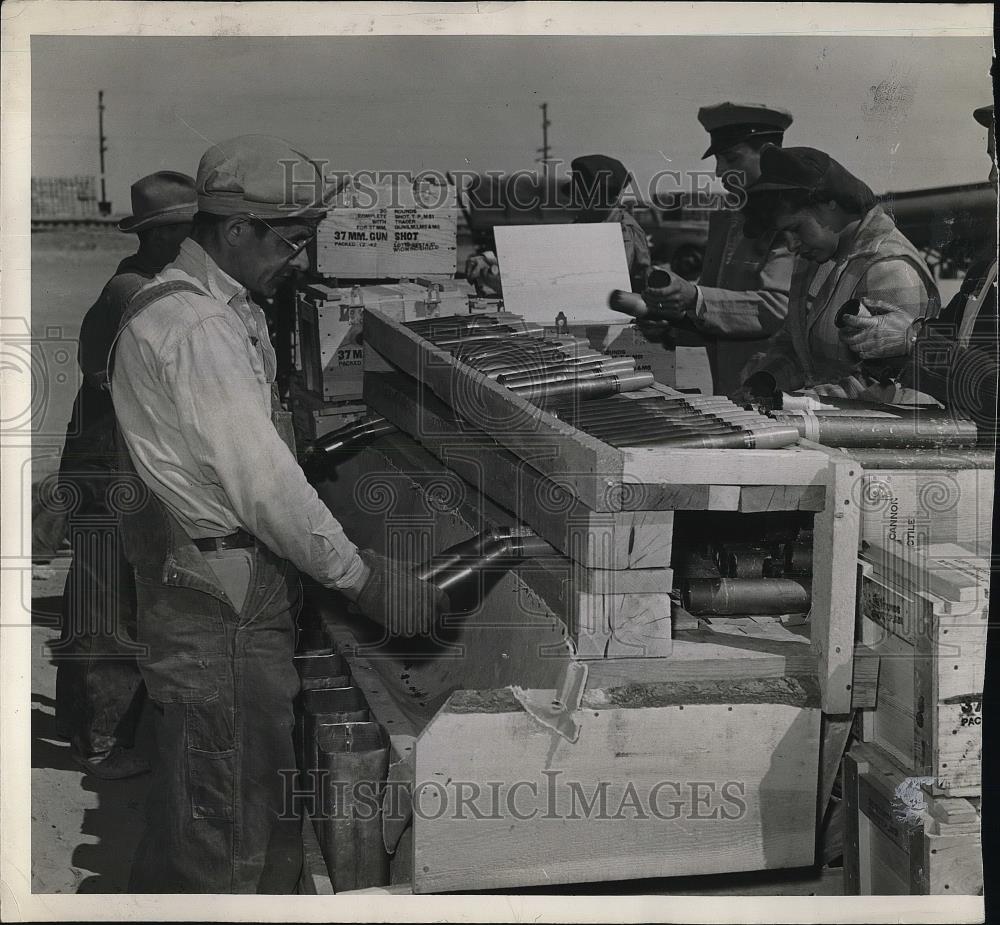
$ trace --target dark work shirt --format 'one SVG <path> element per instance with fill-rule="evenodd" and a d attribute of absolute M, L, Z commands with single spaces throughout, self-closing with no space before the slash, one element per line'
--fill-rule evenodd
<path fill-rule="evenodd" d="M 87 312 L 82 322 L 79 341 L 78 362 L 84 378 L 75 400 L 61 460 L 60 475 L 64 478 L 94 470 L 110 470 L 114 464 L 114 411 L 110 394 L 105 388 L 107 357 L 125 307 L 132 295 L 149 282 L 162 267 L 148 263 L 136 254 L 122 260 L 113 276 L 105 286 L 97 300 Z"/>

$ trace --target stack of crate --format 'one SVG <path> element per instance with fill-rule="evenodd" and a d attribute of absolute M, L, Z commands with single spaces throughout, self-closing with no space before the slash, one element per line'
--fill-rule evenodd
<path fill-rule="evenodd" d="M 33 219 L 50 218 L 82 218 L 95 217 L 99 215 L 95 176 L 72 176 L 70 177 L 31 177 L 31 215 Z"/>
<path fill-rule="evenodd" d="M 363 399 L 363 364 L 362 321 L 365 308 L 375 308 L 399 320 L 468 311 L 468 296 L 455 281 L 421 281 L 340 288 L 317 280 L 301 286 L 296 293 L 296 332 L 295 365 L 300 374 L 300 382 L 295 389 L 294 400 L 297 430 L 311 441 L 357 420 L 367 412 Z"/>
<path fill-rule="evenodd" d="M 863 714 L 859 727 L 864 744 L 849 753 L 845 765 L 846 800 L 855 833 L 844 859 L 858 892 L 944 893 L 983 891 L 978 804 L 981 790 L 982 707 L 989 592 L 989 562 L 970 549 L 951 543 L 914 547 L 888 542 L 871 546 L 861 555 L 860 641 L 879 654 L 881 663 L 876 708 Z M 895 804 L 903 792 L 913 794 L 905 812 Z"/>

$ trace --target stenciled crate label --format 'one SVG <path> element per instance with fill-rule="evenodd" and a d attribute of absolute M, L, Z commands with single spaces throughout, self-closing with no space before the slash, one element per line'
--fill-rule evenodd
<path fill-rule="evenodd" d="M 457 231 L 457 200 L 454 187 L 427 183 L 396 182 L 351 189 L 340 196 L 320 225 L 317 236 L 316 253 L 317 269 L 322 275 L 362 279 L 396 278 L 430 274 L 453 276 L 456 271 Z"/>

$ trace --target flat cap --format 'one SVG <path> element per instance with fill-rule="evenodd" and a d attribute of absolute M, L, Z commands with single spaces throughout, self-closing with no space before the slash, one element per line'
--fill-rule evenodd
<path fill-rule="evenodd" d="M 318 164 L 288 142 L 275 136 L 250 134 L 232 138 L 214 145 L 205 152 L 199 164 L 196 181 L 199 210 L 216 215 L 251 213 L 266 219 L 295 218 L 313 219 L 322 217 L 327 211 L 323 174 Z"/>
<path fill-rule="evenodd" d="M 762 136 L 780 137 L 793 121 L 793 115 L 784 109 L 751 103 L 722 102 L 716 105 L 701 107 L 698 112 L 698 121 L 711 135 L 711 145 L 703 155 L 703 159 L 723 151 L 751 137 Z"/>
<path fill-rule="evenodd" d="M 625 166 L 618 160 L 605 155 L 594 154 L 577 157 L 571 163 L 571 168 L 574 175 L 574 183 L 579 184 L 585 192 L 593 194 L 598 192 L 606 194 L 607 201 L 601 203 L 610 206 L 617 198 L 628 181 L 629 173 Z"/>
<path fill-rule="evenodd" d="M 994 123 L 994 104 L 983 106 L 974 110 L 973 115 L 976 121 L 982 125 L 988 128 Z"/>

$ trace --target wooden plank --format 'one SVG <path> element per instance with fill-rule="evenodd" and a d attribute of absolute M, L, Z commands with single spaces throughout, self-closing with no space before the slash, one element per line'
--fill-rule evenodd
<path fill-rule="evenodd" d="M 666 481 L 695 485 L 791 485 L 798 486 L 823 485 L 827 476 L 828 456 L 817 451 L 795 447 L 771 450 L 742 450 L 732 449 L 716 450 L 670 449 L 662 448 L 635 448 L 622 450 L 622 474 L 626 483 L 655 484 Z"/>
<path fill-rule="evenodd" d="M 817 820 L 822 823 L 833 791 L 834 784 L 851 731 L 854 715 L 850 713 L 842 716 L 823 715 L 821 725 L 820 752 L 820 777 L 817 807 Z"/>
<path fill-rule="evenodd" d="M 469 426 L 455 421 L 446 407 L 415 382 L 398 375 L 366 375 L 366 396 L 372 408 L 406 431 L 417 431 L 422 447 L 478 491 L 506 509 L 515 520 L 526 524 L 563 554 L 586 567 L 610 569 L 643 568 L 665 568 L 670 566 L 673 511 L 594 511 L 571 493 L 571 487 L 559 479 L 550 479 L 488 437 L 470 430 Z M 552 456 L 552 446 L 538 451 Z"/>
<path fill-rule="evenodd" d="M 565 623 L 580 657 L 663 656 L 671 652 L 671 600 L 669 595 L 673 581 L 673 572 L 669 569 L 596 570 L 583 568 L 565 558 L 533 560 L 517 570 L 519 577 L 536 592 Z"/>
<path fill-rule="evenodd" d="M 830 458 L 824 509 L 816 514 L 814 528 L 812 603 L 810 614 L 812 645 L 819 661 L 824 713 L 843 714 L 850 712 L 855 621 L 858 582 L 857 571 L 859 510 L 854 498 L 854 487 L 862 471 L 853 461 Z"/>
<path fill-rule="evenodd" d="M 843 788 L 845 811 L 844 865 L 844 895 L 870 895 L 870 828 L 859 811 L 859 787 L 860 775 L 869 767 L 863 753 L 856 749 L 843 756 Z"/>
<path fill-rule="evenodd" d="M 741 487 L 738 511 L 745 513 L 750 513 L 777 510 L 793 510 L 816 511 L 821 510 L 825 502 L 825 485 L 753 485 Z"/>
<path fill-rule="evenodd" d="M 801 865 L 815 850 L 815 813 L 819 724 L 818 691 L 786 678 L 722 685 L 717 682 L 654 685 L 623 693 L 624 704 L 589 692 L 578 715 L 582 727 L 576 744 L 549 733 L 501 691 L 460 692 L 438 713 L 418 740 L 416 781 L 429 783 L 415 795 L 415 892 L 420 893 L 764 869 Z M 457 782 L 480 787 L 478 799 L 465 790 L 484 818 L 459 818 L 456 807 Z M 489 781 L 520 782 L 517 791 L 501 789 L 499 812 L 491 813 Z M 580 798 L 593 803 L 590 812 L 582 809 Z M 733 754 L 740 755 L 738 771 L 733 765 Z M 637 802 L 642 813 L 626 807 Z"/>
<path fill-rule="evenodd" d="M 817 664 L 807 642 L 785 642 L 706 631 L 676 633 L 670 657 L 664 658 L 621 658 L 589 663 L 588 690 L 625 686 L 631 683 L 652 683 L 668 680 L 672 681 L 729 680 L 736 678 L 776 678 L 801 675 L 815 677 Z"/>
<path fill-rule="evenodd" d="M 378 351 L 386 359 L 405 373 L 428 386 L 450 408 L 479 430 L 492 437 L 540 472 L 558 478 L 562 484 L 571 485 L 575 496 L 594 511 L 620 511 L 620 503 L 611 487 L 622 482 L 622 455 L 620 451 L 578 430 L 518 396 L 471 367 L 457 361 L 451 355 L 376 310 L 365 312 L 364 327 L 365 349 Z"/>

